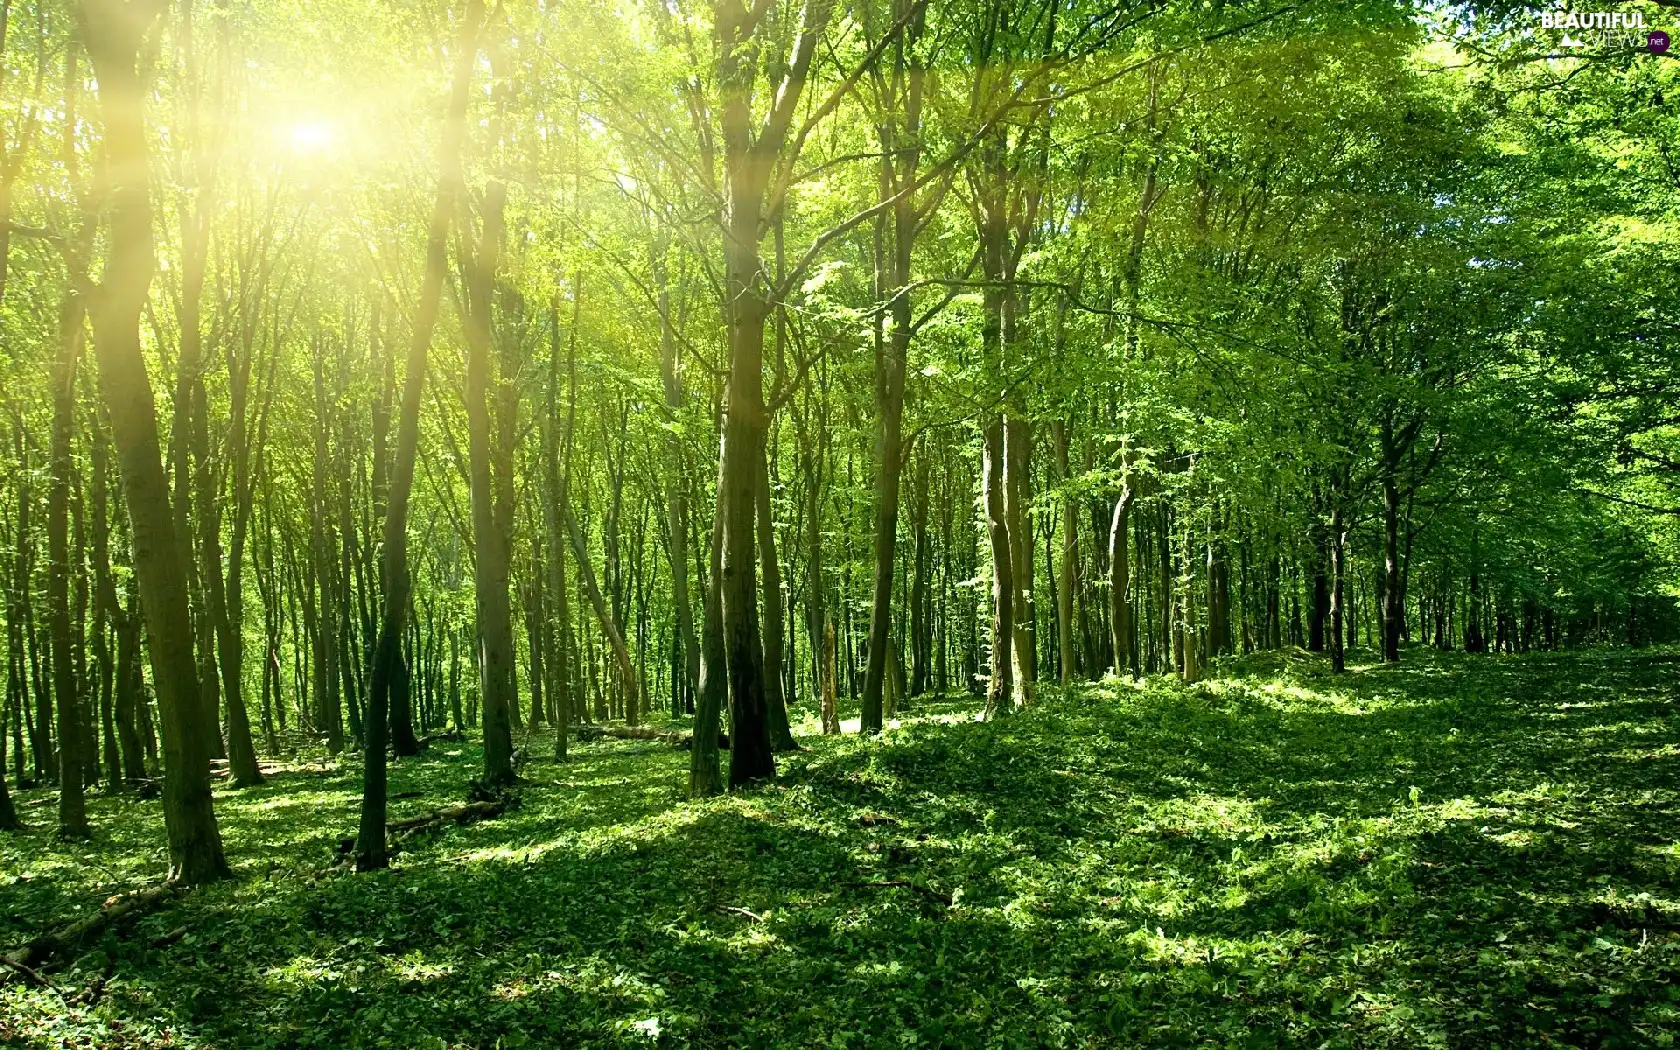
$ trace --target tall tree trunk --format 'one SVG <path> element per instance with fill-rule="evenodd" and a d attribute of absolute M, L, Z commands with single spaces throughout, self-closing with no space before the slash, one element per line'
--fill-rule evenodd
<path fill-rule="evenodd" d="M 782 155 L 832 4 L 819 0 L 805 6 L 801 25 L 763 123 L 755 137 L 755 84 L 765 22 L 736 0 L 721 0 L 714 6 L 715 66 L 723 176 L 723 303 L 729 358 L 718 528 L 722 530 L 721 599 L 732 724 L 729 781 L 733 787 L 774 776 L 758 611 L 756 542 L 759 466 L 765 453 L 766 412 L 763 394 L 764 335 L 771 305 L 759 247 L 769 179 L 774 160 Z"/>
<path fill-rule="evenodd" d="M 993 628 L 991 638 L 990 675 L 986 698 L 985 714 L 988 719 L 1008 714 L 1015 703 L 1012 672 L 1013 606 L 1014 587 L 1011 572 L 1013 561 L 1003 494 L 1004 422 L 1000 415 L 995 414 L 984 422 L 982 431 L 983 451 L 982 476 L 983 503 L 993 568 L 992 591 Z"/>
<path fill-rule="evenodd" d="M 1392 464 L 1387 464 L 1382 476 L 1383 512 L 1383 556 L 1382 659 L 1389 663 L 1398 663 L 1400 658 L 1400 644 L 1405 612 L 1399 536 L 1400 530 L 1400 496 L 1396 472 Z M 1392 426 L 1385 426 L 1384 435 L 1385 454 L 1392 446 Z"/>
<path fill-rule="evenodd" d="M 694 623 L 687 564 L 689 543 L 688 520 L 689 473 L 686 468 L 687 454 L 680 427 L 684 403 L 684 395 L 678 359 L 676 334 L 671 313 L 670 282 L 666 261 L 666 242 L 662 237 L 655 245 L 652 258 L 660 324 L 661 367 L 667 423 L 665 474 L 666 520 L 673 609 L 682 657 L 683 689 L 673 691 L 678 695 L 693 696 L 699 685 L 700 649 Z"/>
<path fill-rule="evenodd" d="M 506 535 L 497 519 L 496 480 L 493 475 L 491 406 L 493 325 L 491 316 L 493 291 L 502 249 L 505 185 L 495 180 L 487 186 L 481 208 L 482 227 L 477 244 L 465 266 L 467 351 L 465 375 L 465 399 L 468 424 L 471 518 L 475 549 L 475 592 L 479 642 L 480 700 L 483 712 L 484 774 L 487 784 L 509 784 L 515 777 L 512 765 L 512 710 L 517 701 L 514 686 L 514 647 L 508 589 L 509 561 Z"/>
<path fill-rule="evenodd" d="M 1079 547 L 1077 527 L 1079 512 L 1077 501 L 1071 491 L 1071 476 L 1068 457 L 1068 441 L 1065 421 L 1057 420 L 1052 427 L 1058 479 L 1070 489 L 1063 497 L 1060 527 L 1060 562 L 1057 580 L 1057 624 L 1060 682 L 1066 688 L 1080 673 L 1080 649 L 1078 635 L 1074 623 L 1074 601 L 1078 586 L 1079 564 Z"/>
<path fill-rule="evenodd" d="M 908 692 L 912 697 L 924 694 L 930 687 L 932 657 L 931 590 L 929 577 L 931 570 L 927 521 L 929 505 L 929 455 L 925 445 L 918 456 L 914 485 L 911 528 L 912 534 L 913 575 L 909 601 L 910 615 L 911 672 Z"/>
<path fill-rule="evenodd" d="M 341 587 L 334 556 L 338 546 L 328 514 L 328 486 L 333 474 L 328 442 L 333 413 L 326 391 L 323 340 L 315 337 L 314 382 L 317 413 L 312 477 L 311 568 L 316 585 L 315 598 L 306 609 L 313 650 L 313 718 L 317 731 L 324 732 L 328 754 L 339 755 L 345 746 L 342 699 L 339 689 L 339 638 L 334 611 L 347 598 Z"/>
<path fill-rule="evenodd" d="M 148 625 L 155 684 L 162 715 L 167 774 L 164 781 L 164 809 L 170 849 L 170 876 L 190 886 L 228 875 L 210 790 L 206 739 L 196 723 L 202 714 L 183 556 L 186 548 L 175 527 L 160 451 L 152 389 L 141 347 L 139 324 L 152 276 L 153 248 L 148 148 L 144 122 L 145 92 L 137 66 L 140 43 L 159 13 L 160 3 L 135 4 L 128 0 L 77 0 L 84 40 L 97 82 L 104 129 L 106 213 L 110 224 L 100 291 L 91 310 L 102 393 L 107 404 L 132 531 L 135 566 Z"/>
<path fill-rule="evenodd" d="M 628 712 L 637 707 L 638 678 L 621 623 L 608 604 L 600 587 L 589 556 L 587 541 L 563 491 L 559 500 L 560 512 L 577 560 L 579 577 L 613 654 Z"/>
<path fill-rule="evenodd" d="M 702 582 L 704 597 L 701 643 L 701 665 L 697 691 L 691 754 L 689 796 L 695 798 L 717 795 L 724 790 L 718 746 L 722 709 L 728 698 L 727 646 L 724 628 L 722 594 L 723 526 L 723 459 L 720 451 L 713 527 L 709 544 L 709 570 Z"/>
<path fill-rule="evenodd" d="M 118 664 L 111 643 L 111 624 L 121 631 L 121 613 L 110 556 L 109 457 L 108 439 L 99 423 L 99 414 L 96 410 L 92 415 L 93 568 L 95 583 L 95 619 L 94 636 L 99 674 L 100 716 L 105 765 L 106 792 L 121 791 L 123 780 L 122 752 L 118 742 L 115 698 L 118 685 Z"/>
<path fill-rule="evenodd" d="M 882 692 L 892 629 L 892 601 L 901 480 L 904 453 L 902 431 L 907 357 L 913 325 L 910 279 L 913 247 L 919 221 L 913 194 L 908 192 L 920 160 L 920 78 L 908 70 L 907 53 L 913 53 L 916 31 L 895 51 L 896 63 L 889 85 L 883 84 L 890 111 L 882 118 L 879 134 L 882 150 L 879 184 L 880 197 L 894 203 L 877 221 L 875 243 L 875 290 L 878 299 L 885 298 L 890 325 L 884 334 L 876 325 L 874 383 L 876 413 L 874 443 L 873 530 L 874 557 L 871 608 L 860 726 L 865 733 L 878 733 L 882 727 Z M 895 19 L 904 17 L 905 0 L 894 0 Z"/>
<path fill-rule="evenodd" d="M 1127 593 L 1129 585 L 1130 555 L 1128 543 L 1130 512 L 1135 496 L 1128 482 L 1116 499 L 1108 541 L 1109 583 L 1108 591 L 1114 674 L 1119 677 L 1129 665 L 1136 672 L 1140 663 L 1133 649 L 1132 607 Z"/>
<path fill-rule="evenodd" d="M 452 87 L 440 151 L 438 187 L 428 227 L 424 270 L 407 358 L 383 534 L 381 583 L 385 591 L 381 605 L 380 632 L 370 676 L 362 799 L 356 848 L 357 868 L 365 872 L 388 865 L 385 837 L 387 802 L 386 728 L 392 684 L 400 672 L 402 627 L 409 608 L 411 584 L 407 555 L 407 515 L 417 453 L 419 415 L 424 390 L 427 356 L 437 317 L 447 265 L 447 235 L 462 187 L 461 155 L 472 72 L 477 59 L 477 36 L 483 17 L 482 0 L 469 0 L 458 25 Z M 455 729 L 460 730 L 459 698 L 455 692 Z"/>
<path fill-rule="evenodd" d="M 1030 423 L 1016 415 L 1005 419 L 1004 443 L 1003 494 L 1012 554 L 1013 610 L 1012 617 L 1015 700 L 1020 707 L 1030 705 L 1034 700 L 1037 665 L 1033 573 L 1032 566 L 1034 557 L 1030 511 L 1030 466 L 1033 437 Z M 1005 328 L 1012 328 L 1011 309 L 1006 303 Z"/>
<path fill-rule="evenodd" d="M 76 408 L 76 380 L 84 329 L 84 308 L 81 293 L 72 287 L 61 306 L 59 324 L 60 356 L 50 371 L 54 405 L 50 450 L 50 483 L 48 505 L 48 611 L 51 641 L 53 690 L 58 714 L 59 773 L 58 834 L 62 839 L 84 838 L 89 832 L 84 799 L 84 734 L 81 721 L 81 699 L 75 664 L 70 596 L 71 558 L 68 521 Z"/>
<path fill-rule="evenodd" d="M 1330 589 L 1325 567 L 1330 556 L 1328 535 L 1322 527 L 1315 525 L 1310 533 L 1308 555 L 1311 560 L 1311 599 L 1307 649 L 1313 652 L 1324 652 L 1326 648 L 1326 625 L 1330 610 Z"/>
<path fill-rule="evenodd" d="M 8 652 L 9 676 L 15 684 L 14 698 L 18 708 L 14 729 L 19 732 L 27 728 L 34 775 L 37 781 L 44 779 L 46 756 L 50 754 L 50 712 L 42 709 L 48 697 L 32 680 L 28 665 L 29 633 L 34 618 L 30 596 L 33 555 L 32 511 L 34 500 L 31 483 L 30 444 L 25 438 L 23 423 L 14 424 L 17 470 L 13 487 L 17 502 L 16 532 L 8 606 Z M 20 783 L 24 778 L 23 769 L 24 750 L 20 741 L 16 753 Z M 35 706 L 31 706 L 32 685 Z"/>
<path fill-rule="evenodd" d="M 763 588 L 765 685 L 768 726 L 772 748 L 776 751 L 799 750 L 792 735 L 783 687 L 783 650 L 785 629 L 780 570 L 776 550 L 767 456 L 760 466 L 761 476 L 757 500 L 758 542 L 764 584 Z"/>
<path fill-rule="evenodd" d="M 1331 511 L 1329 536 L 1331 569 L 1329 642 L 1333 673 L 1339 673 L 1345 670 L 1344 629 L 1346 589 L 1345 557 L 1346 553 L 1346 541 L 1344 513 L 1338 501 Z"/>

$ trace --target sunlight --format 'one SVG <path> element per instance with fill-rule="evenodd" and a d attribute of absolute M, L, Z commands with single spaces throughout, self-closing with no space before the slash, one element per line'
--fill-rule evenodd
<path fill-rule="evenodd" d="M 324 152 L 334 146 L 338 138 L 337 129 L 332 123 L 322 120 L 306 120 L 292 123 L 286 131 L 286 141 L 293 152 L 301 154 L 316 154 Z"/>

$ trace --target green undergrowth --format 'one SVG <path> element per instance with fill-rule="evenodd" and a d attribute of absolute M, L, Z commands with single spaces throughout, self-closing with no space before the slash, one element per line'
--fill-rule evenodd
<path fill-rule="evenodd" d="M 1198 687 L 1112 681 L 1064 694 L 1049 689 L 1031 711 L 982 725 L 965 702 L 920 703 L 879 739 L 804 737 L 808 750 L 782 758 L 776 783 L 724 799 L 684 802 L 687 754 L 646 741 L 576 744 L 569 763 L 531 762 L 521 808 L 499 819 L 410 841 L 388 872 L 361 876 L 328 870 L 357 813 L 354 772 L 305 762 L 252 791 L 216 793 L 235 881 L 207 887 L 87 949 L 44 990 L 0 990 L 0 1037 L 26 1046 L 341 1047 L 781 1046 L 1622 1047 L 1668 1045 L 1680 1027 L 1679 658 L 1670 653 L 1451 658 L 1418 651 L 1399 669 L 1363 666 L 1336 680 L 1302 656 L 1252 661 Z M 55 844 L 43 792 L 19 798 L 35 832 L 0 839 L 0 943 L 10 946 L 162 871 L 158 803 L 95 798 L 91 844 Z M 471 746 L 437 744 L 428 756 L 394 765 L 395 818 L 458 800 L 479 759 Z"/>

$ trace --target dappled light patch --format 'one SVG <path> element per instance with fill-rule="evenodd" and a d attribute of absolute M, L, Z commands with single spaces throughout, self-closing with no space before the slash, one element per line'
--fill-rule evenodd
<path fill-rule="evenodd" d="M 1028 1032 L 1036 1045 L 1156 1045 L 1193 1031 L 1208 1046 L 1262 1032 L 1277 1044 L 1396 1047 L 1601 1041 L 1607 1031 L 1638 1044 L 1673 1026 L 1680 951 L 1676 786 L 1622 756 L 1632 738 L 1654 751 L 1680 746 L 1662 661 L 1503 661 L 1492 667 L 1444 657 L 1371 673 L 1326 691 L 1300 679 L 1222 681 L 1217 688 L 1102 686 L 1047 699 L 1003 723 L 973 723 L 947 705 L 874 739 L 808 737 L 770 785 L 694 804 L 679 800 L 687 755 L 629 740 L 578 745 L 569 764 L 534 763 L 521 808 L 498 821 L 445 829 L 407 846 L 392 869 L 368 877 L 326 872 L 331 842 L 354 818 L 336 782 L 317 786 L 299 810 L 269 788 L 219 799 L 240 881 L 207 887 L 88 952 L 60 979 L 73 988 L 109 968 L 120 977 L 98 1009 L 162 1046 L 289 1046 L 487 1045 L 482 1032 L 515 1033 L 529 1045 L 822 1045 L 855 1032 L 940 1045 L 985 1045 L 1002 1031 Z M 111 834 L 70 849 L 34 836 L 6 844 L 10 886 L 61 915 L 156 867 L 148 803 L 93 798 Z M 478 758 L 472 748 L 394 765 L 393 786 L 417 812 L 456 797 Z M 1579 669 L 1617 691 L 1621 704 L 1558 710 L 1557 682 Z M 37 991 L 9 987 L 3 1007 L 40 1031 L 56 1030 Z"/>

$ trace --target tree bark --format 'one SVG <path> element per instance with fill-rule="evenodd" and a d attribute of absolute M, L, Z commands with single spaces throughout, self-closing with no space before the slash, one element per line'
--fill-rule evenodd
<path fill-rule="evenodd" d="M 209 786 L 208 749 L 196 723 L 202 714 L 183 559 L 185 547 L 176 531 L 160 451 L 152 389 L 141 346 L 139 324 L 154 269 L 148 148 L 144 124 L 144 88 L 136 65 L 141 41 L 160 12 L 161 3 L 126 0 L 78 0 L 83 37 L 97 81 L 105 134 L 107 242 L 101 288 L 91 310 L 102 392 L 108 409 L 132 531 L 135 566 L 148 624 L 154 676 L 162 717 L 167 773 L 164 784 L 164 810 L 170 850 L 170 877 L 188 885 L 216 880 L 228 874 Z"/>
<path fill-rule="evenodd" d="M 638 691 L 638 677 L 621 624 L 612 609 L 608 606 L 590 561 L 587 541 L 563 491 L 558 499 L 561 515 L 578 564 L 578 574 L 598 621 L 612 651 L 624 694 L 627 712 L 636 709 Z"/>
<path fill-rule="evenodd" d="M 509 559 L 506 534 L 497 519 L 496 479 L 493 475 L 490 394 L 493 381 L 492 345 L 493 341 L 492 296 L 502 249 L 505 185 L 495 180 L 487 186 L 481 210 L 482 227 L 477 246 L 466 263 L 465 327 L 467 336 L 465 397 L 468 426 L 471 518 L 475 549 L 475 592 L 479 642 L 480 698 L 483 714 L 485 783 L 496 785 L 510 783 L 515 777 L 512 765 L 512 710 L 517 701 L 514 684 L 514 647 L 508 589 Z"/>
<path fill-rule="evenodd" d="M 681 651 L 684 689 L 673 691 L 675 695 L 692 697 L 699 686 L 700 648 L 694 624 L 688 573 L 688 473 L 685 468 L 687 455 L 680 428 L 684 403 L 684 395 L 678 359 L 676 334 L 671 315 L 669 274 L 666 263 L 666 243 L 662 238 L 655 245 L 652 257 L 653 276 L 656 283 L 660 321 L 661 374 L 663 383 L 667 423 L 665 475 L 666 519 L 673 608 Z"/>
<path fill-rule="evenodd" d="M 59 321 L 60 356 L 50 370 L 54 407 L 50 443 L 48 517 L 49 578 L 47 599 L 52 658 L 52 677 L 58 717 L 59 772 L 58 833 L 62 839 L 83 838 L 89 834 L 84 795 L 84 736 L 81 720 L 81 698 L 74 657 L 70 594 L 71 560 L 68 521 L 76 408 L 75 388 L 84 330 L 84 308 L 81 293 L 72 287 L 61 306 Z"/>
<path fill-rule="evenodd" d="M 798 745 L 792 736 L 782 679 L 784 633 L 785 629 L 780 570 L 776 549 L 767 456 L 760 466 L 760 483 L 757 499 L 758 541 L 764 585 L 763 590 L 765 683 L 768 729 L 772 748 L 776 751 L 798 750 Z"/>
<path fill-rule="evenodd" d="M 1130 563 L 1129 540 L 1129 517 L 1136 493 L 1128 483 L 1116 499 L 1108 540 L 1109 584 L 1108 590 L 1114 673 L 1119 677 L 1128 666 L 1135 672 L 1139 667 L 1139 662 L 1133 648 L 1132 607 L 1128 596 Z"/>
<path fill-rule="evenodd" d="M 437 318 L 447 263 L 447 234 L 462 186 L 461 155 L 472 72 L 477 56 L 477 34 L 483 18 L 482 0 L 469 0 L 458 25 L 452 87 L 439 156 L 440 176 L 428 227 L 424 270 L 407 358 L 383 533 L 381 582 L 384 590 L 379 633 L 370 679 L 362 799 L 356 849 L 357 870 L 366 871 L 386 867 L 388 860 L 385 836 L 387 805 L 386 726 L 391 688 L 399 670 L 402 626 L 409 607 L 411 584 L 407 555 L 407 515 L 417 453 L 419 416 L 424 389 L 427 357 Z M 459 729 L 459 707 L 454 718 Z"/>
<path fill-rule="evenodd" d="M 1077 523 L 1079 515 L 1077 501 L 1070 491 L 1064 495 L 1060 518 L 1060 561 L 1057 579 L 1057 628 L 1060 681 L 1065 688 L 1081 673 L 1080 647 L 1074 623 L 1074 599 L 1078 588 L 1079 554 Z M 1065 421 L 1058 420 L 1052 427 L 1058 477 L 1064 486 L 1071 486 L 1068 452 L 1068 441 Z"/>
<path fill-rule="evenodd" d="M 689 795 L 692 799 L 720 794 L 724 788 L 718 749 L 715 745 L 719 732 L 723 705 L 728 701 L 727 656 L 722 606 L 723 494 L 723 460 L 720 452 L 714 511 L 714 524 L 709 543 L 709 571 L 703 584 L 705 595 L 703 612 L 701 665 L 697 691 L 694 730 L 695 745 L 691 752 Z"/>
<path fill-rule="evenodd" d="M 1331 573 L 1329 643 L 1333 672 L 1340 673 L 1345 670 L 1344 628 L 1345 590 L 1346 581 L 1345 566 L 1346 542 L 1344 513 L 1338 501 L 1331 511 L 1329 540 L 1330 548 Z"/>
<path fill-rule="evenodd" d="M 992 593 L 993 628 L 991 638 L 990 676 L 986 695 L 985 716 L 989 719 L 1009 714 L 1015 702 L 1012 674 L 1013 604 L 1014 587 L 1011 572 L 1013 562 L 1003 492 L 1004 423 L 1001 416 L 995 414 L 982 425 L 983 451 L 982 474 L 983 503 L 993 568 Z"/>

